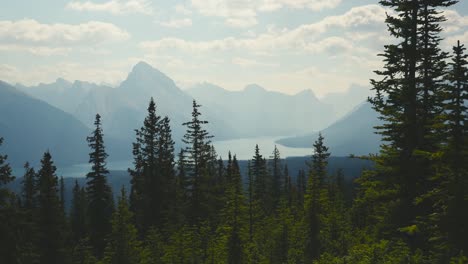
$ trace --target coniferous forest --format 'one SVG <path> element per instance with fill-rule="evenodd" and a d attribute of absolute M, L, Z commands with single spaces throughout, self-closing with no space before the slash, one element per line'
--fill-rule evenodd
<path fill-rule="evenodd" d="M 313 144 L 313 152 L 306 171 L 289 171 L 287 164 L 277 149 L 268 157 L 262 156 L 258 146 L 253 146 L 247 174 L 242 175 L 235 152 L 222 161 L 212 145 L 212 138 L 199 104 L 193 100 L 192 118 L 185 123 L 184 147 L 176 153 L 175 140 L 172 136 L 170 117 L 158 114 L 158 98 L 148 98 L 147 115 L 141 127 L 135 130 L 133 149 L 133 167 L 128 169 L 131 180 L 130 188 L 110 189 L 105 135 L 100 114 L 95 115 L 94 130 L 88 137 L 90 170 L 86 177 L 86 185 L 75 184 L 70 208 L 66 211 L 64 179 L 57 176 L 53 153 L 44 152 L 38 171 L 26 162 L 23 175 L 13 175 L 6 153 L 0 156 L 0 263 L 84 264 L 89 263 L 129 264 L 164 263 L 390 263 L 468 263 L 468 57 L 464 43 L 454 43 L 453 50 L 443 50 L 441 43 L 443 9 L 456 4 L 454 0 L 382 0 L 379 4 L 393 11 L 387 14 L 386 23 L 392 39 L 379 54 L 385 66 L 375 71 L 377 77 L 371 81 L 374 96 L 368 99 L 383 123 L 374 130 L 384 138 L 379 153 L 354 158 L 372 160 L 376 166 L 359 176 L 352 186 L 345 184 L 343 172 L 327 173 L 329 155 L 326 137 L 320 135 Z M 21 193 L 14 193 L 7 185 L 16 177 L 22 177 Z"/>

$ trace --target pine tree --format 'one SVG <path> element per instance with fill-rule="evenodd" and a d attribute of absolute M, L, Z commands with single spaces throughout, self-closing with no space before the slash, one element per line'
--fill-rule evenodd
<path fill-rule="evenodd" d="M 122 186 L 120 198 L 118 200 L 118 204 L 116 209 L 112 216 L 112 231 L 110 234 L 109 239 L 105 251 L 103 263 L 108 264 L 135 264 L 139 263 L 141 256 L 141 244 L 137 238 L 137 230 L 132 223 L 133 215 L 129 209 L 125 190 Z"/>
<path fill-rule="evenodd" d="M 105 238 L 110 231 L 110 219 L 113 209 L 113 201 L 112 192 L 107 180 L 107 175 L 109 172 L 106 167 L 106 159 L 108 155 L 105 150 L 101 121 L 101 117 L 97 113 L 94 124 L 95 129 L 87 139 L 89 146 L 92 151 L 89 155 L 89 162 L 92 165 L 91 170 L 87 175 L 87 185 L 86 190 L 88 203 L 89 231 L 90 241 L 93 246 L 97 256 L 101 256 L 105 247 Z"/>
<path fill-rule="evenodd" d="M 323 248 L 323 244 L 321 240 L 320 233 L 322 225 L 321 217 L 328 208 L 328 203 L 327 199 L 328 193 L 326 187 L 327 170 L 328 160 L 330 154 L 327 147 L 324 144 L 324 138 L 320 132 L 318 139 L 314 144 L 314 153 L 312 156 L 312 161 L 309 165 L 310 171 L 307 190 L 305 198 L 305 220 L 307 228 L 306 232 L 307 232 L 306 248 L 305 252 L 307 253 L 306 258 L 307 262 L 311 262 L 319 257 Z"/>
<path fill-rule="evenodd" d="M 9 183 L 15 179 L 16 178 L 12 176 L 12 170 L 10 166 L 6 161 L 8 157 L 7 155 L 0 155 L 0 208 L 7 206 L 8 201 L 9 203 L 11 193 L 8 189 L 4 187 L 5 185 Z M 3 138 L 0 137 L 0 146 L 1 146 L 3 142 Z"/>
<path fill-rule="evenodd" d="M 60 186 L 59 190 L 60 196 L 60 201 L 62 210 L 66 211 L 65 210 L 65 194 L 66 192 L 64 180 L 63 176 L 61 176 L 60 179 Z"/>
<path fill-rule="evenodd" d="M 465 54 L 466 48 L 458 41 L 457 46 L 453 47 L 453 55 L 452 60 L 447 78 L 448 83 L 445 90 L 445 134 L 447 141 L 444 151 L 444 156 L 440 165 L 442 173 L 441 172 L 435 180 L 439 183 L 436 189 L 432 193 L 437 194 L 432 196 L 435 205 L 437 220 L 433 225 L 441 228 L 441 232 L 433 236 L 433 240 L 438 241 L 440 246 L 451 255 L 455 255 L 461 251 L 468 252 L 468 244 L 465 239 L 468 234 L 468 229 L 465 224 L 468 220 L 468 211 L 464 208 L 467 208 L 468 204 L 466 197 L 468 186 L 468 148 L 466 147 L 468 142 L 468 127 L 466 126 L 468 118 L 468 108 L 466 105 L 468 98 L 468 55 Z"/>
<path fill-rule="evenodd" d="M 251 172 L 253 180 L 253 199 L 258 203 L 264 214 L 269 215 L 272 211 L 272 206 L 271 187 L 271 183 L 268 173 L 265 160 L 261 154 L 257 144 L 255 148 L 255 153 L 251 161 Z"/>
<path fill-rule="evenodd" d="M 177 218 L 176 223 L 180 225 L 185 222 L 185 215 L 187 214 L 188 200 L 188 196 L 187 192 L 188 188 L 188 181 L 186 171 L 186 165 L 184 151 L 185 150 L 181 149 L 178 155 L 177 166 L 177 172 L 175 184 L 175 188 L 176 188 L 175 192 L 176 196 L 175 200 L 175 204 L 174 206 L 177 211 Z"/>
<path fill-rule="evenodd" d="M 31 211 L 36 208 L 36 197 L 37 193 L 36 184 L 37 179 L 36 178 L 36 174 L 34 170 L 34 168 L 30 167 L 30 165 L 27 161 L 24 166 L 25 172 L 23 177 L 22 186 L 22 207 L 27 210 L 31 210 Z"/>
<path fill-rule="evenodd" d="M 245 198 L 242 186 L 242 181 L 238 162 L 236 156 L 234 155 L 233 159 L 228 161 L 228 164 L 231 163 L 227 170 L 227 174 L 231 175 L 231 180 L 227 187 L 226 194 L 227 201 L 226 199 L 225 207 L 222 211 L 223 216 L 223 220 L 227 234 L 227 263 L 244 263 L 245 256 L 244 256 L 246 233 L 246 211 Z"/>
<path fill-rule="evenodd" d="M 39 242 L 38 247 L 40 255 L 40 263 L 55 263 L 59 264 L 64 263 L 65 255 L 64 242 L 64 226 L 65 222 L 59 196 L 58 183 L 58 178 L 55 173 L 56 172 L 56 168 L 53 163 L 52 158 L 49 152 L 45 152 L 41 161 L 41 167 L 38 173 L 38 216 Z"/>
<path fill-rule="evenodd" d="M 211 149 L 211 139 L 212 137 L 204 127 L 209 121 L 200 120 L 201 113 L 199 111 L 200 106 L 194 99 L 193 103 L 192 120 L 183 124 L 187 129 L 183 139 L 183 141 L 187 146 L 184 152 L 186 155 L 186 171 L 187 171 L 190 202 L 190 210 L 189 214 L 192 221 L 197 221 L 201 219 L 212 218 L 212 207 L 210 198 L 214 197 L 210 194 L 212 194 L 211 186 L 208 186 L 209 178 L 215 175 L 207 175 L 208 172 L 207 167 L 211 157 L 210 153 Z"/>
<path fill-rule="evenodd" d="M 160 131 L 158 151 L 158 163 L 160 178 L 161 192 L 161 214 L 160 216 L 161 220 L 160 225 L 167 223 L 172 224 L 176 218 L 176 212 L 174 209 L 176 196 L 175 193 L 175 182 L 176 178 L 175 171 L 174 142 L 172 138 L 172 132 L 169 118 L 166 116 L 161 120 L 159 129 Z"/>
<path fill-rule="evenodd" d="M 439 49 L 441 28 L 440 23 L 445 20 L 440 9 L 453 5 L 456 1 L 448 0 L 426 1 L 411 0 L 404 1 L 383 0 L 379 2 L 384 6 L 393 9 L 394 13 L 387 13 L 386 20 L 390 34 L 397 40 L 392 44 L 386 45 L 383 55 L 385 64 L 384 69 L 375 72 L 383 79 L 371 81 L 377 95 L 369 100 L 380 115 L 383 125 L 377 127 L 385 142 L 379 156 L 375 158 L 377 171 L 367 174 L 359 180 L 362 188 L 360 199 L 371 217 L 366 221 L 383 220 L 373 224 L 381 232 L 393 237 L 401 235 L 412 247 L 426 245 L 428 238 L 423 233 L 413 231 L 427 228 L 424 220 L 431 212 L 431 204 L 423 198 L 433 187 L 429 180 L 435 173 L 430 161 L 438 151 L 441 143 L 440 131 L 441 121 L 438 117 L 442 111 L 443 96 L 441 94 L 446 65 L 445 60 L 447 54 Z"/>
<path fill-rule="evenodd" d="M 85 189 L 79 185 L 76 179 L 73 190 L 73 194 L 71 203 L 70 216 L 71 231 L 72 235 L 74 241 L 79 241 L 83 239 L 87 236 L 88 232 L 88 228 L 87 219 L 88 219 L 87 212 L 87 207 L 88 203 Z"/>
<path fill-rule="evenodd" d="M 174 184 L 176 180 L 174 164 L 174 142 L 172 139 L 172 133 L 170 125 L 170 121 L 168 117 L 161 118 L 157 113 L 157 107 L 152 97 L 147 109 L 148 113 L 141 128 L 136 131 L 137 139 L 133 145 L 134 163 L 135 168 L 129 171 L 132 176 L 131 182 L 132 186 L 130 197 L 131 210 L 135 213 L 136 223 L 138 227 L 143 234 L 152 226 L 159 228 L 168 223 L 172 224 L 176 214 L 175 209 L 176 190 Z"/>
<path fill-rule="evenodd" d="M 38 180 L 34 170 L 27 161 L 24 166 L 25 171 L 22 182 L 21 203 L 21 213 L 20 215 L 22 219 L 20 222 L 21 229 L 23 230 L 22 234 L 23 246 L 21 253 L 24 263 L 34 263 L 38 262 L 38 252 L 37 248 L 38 242 L 38 229 L 36 215 L 37 217 L 38 201 L 37 203 L 38 187 L 37 189 Z"/>
<path fill-rule="evenodd" d="M 273 153 L 273 155 L 270 161 L 270 166 L 272 179 L 272 188 L 271 193 L 273 205 L 273 209 L 274 211 L 277 207 L 282 193 L 282 169 L 281 162 L 280 153 L 276 145 L 275 145 Z"/>
<path fill-rule="evenodd" d="M 7 162 L 8 155 L 0 155 L 0 235 L 0 263 L 17 263 L 17 260 L 21 252 L 18 251 L 19 243 L 17 236 L 17 222 L 21 220 L 18 216 L 15 201 L 16 200 L 14 195 L 6 185 L 12 182 L 15 178 L 12 174 L 11 166 Z M 0 147 L 3 142 L 3 138 L 0 138 Z"/>

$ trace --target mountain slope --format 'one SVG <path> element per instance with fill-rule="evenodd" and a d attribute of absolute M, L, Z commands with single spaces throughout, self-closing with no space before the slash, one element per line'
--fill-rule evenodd
<path fill-rule="evenodd" d="M 309 131 L 319 129 L 325 127 L 333 120 L 333 112 L 332 107 L 319 101 L 315 96 L 311 90 L 306 90 L 295 95 L 289 95 L 276 92 L 267 91 L 263 87 L 253 84 L 246 86 L 244 90 L 240 91 L 228 91 L 218 86 L 207 83 L 203 83 L 191 88 L 186 91 L 206 106 L 224 114 L 231 126 L 238 128 L 239 133 L 238 137 L 280 136 L 305 133 Z"/>
<path fill-rule="evenodd" d="M 372 109 L 370 104 L 366 102 L 357 107 L 356 109 L 322 131 L 322 133 L 325 138 L 325 142 L 329 147 L 333 156 L 347 156 L 351 154 L 360 155 L 366 155 L 370 153 L 376 153 L 379 151 L 380 141 L 381 143 L 380 136 L 374 133 L 375 129 L 373 127 L 380 124 L 377 113 Z M 318 132 L 314 132 L 303 136 L 286 138 L 277 141 L 277 143 L 290 147 L 310 147 L 317 138 L 318 136 Z"/>
<path fill-rule="evenodd" d="M 86 142 L 86 137 L 89 133 L 89 129 L 71 115 L 40 100 L 31 97 L 16 89 L 12 86 L 4 82 L 0 81 L 0 137 L 4 138 L 4 145 L 2 145 L 2 153 L 9 154 L 9 161 L 15 166 L 21 166 L 26 160 L 36 164 L 42 156 L 44 151 L 49 150 L 53 156 L 55 162 L 59 164 L 67 164 L 87 162 L 87 158 L 88 148 Z"/>

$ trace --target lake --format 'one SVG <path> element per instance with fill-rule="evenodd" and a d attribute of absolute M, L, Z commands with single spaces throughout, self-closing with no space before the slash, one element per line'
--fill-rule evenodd
<path fill-rule="evenodd" d="M 276 140 L 277 140 L 283 137 L 262 137 L 258 138 L 248 138 L 228 140 L 218 141 L 213 142 L 218 155 L 227 160 L 229 150 L 234 155 L 236 155 L 238 160 L 244 160 L 251 159 L 254 154 L 255 145 L 258 144 L 262 155 L 267 158 L 272 156 Z M 57 168 L 57 175 L 67 177 L 85 177 L 91 166 L 87 163 Z M 306 156 L 312 154 L 312 148 L 291 148 L 276 144 L 282 158 L 298 156 Z M 132 160 L 127 160 L 125 161 L 112 161 L 108 162 L 107 166 L 109 170 L 127 170 L 128 168 L 133 166 Z M 14 170 L 15 175 L 23 175 L 25 169 L 19 168 Z"/>

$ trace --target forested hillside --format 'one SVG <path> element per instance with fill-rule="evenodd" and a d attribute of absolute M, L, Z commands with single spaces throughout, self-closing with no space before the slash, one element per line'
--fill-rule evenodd
<path fill-rule="evenodd" d="M 130 188 L 112 188 L 108 176 L 105 119 L 96 113 L 92 130 L 86 139 L 91 167 L 84 184 L 75 183 L 69 212 L 65 211 L 65 182 L 57 176 L 53 153 L 48 150 L 43 154 L 40 167 L 37 171 L 25 163 L 21 191 L 18 195 L 6 186 L 15 179 L 6 154 L 0 155 L 0 263 L 108 263 L 112 264 L 161 263 L 382 263 L 468 263 L 468 107 L 468 55 L 465 47 L 460 41 L 449 51 L 443 50 L 441 34 L 445 8 L 454 5 L 458 1 L 381 0 L 381 4 L 388 9 L 386 22 L 392 39 L 380 54 L 385 66 L 376 70 L 377 77 L 371 81 L 374 94 L 368 101 L 382 122 L 374 128 L 383 141 L 377 154 L 356 157 L 371 165 L 351 184 L 346 184 L 344 172 L 328 170 L 331 154 L 325 133 L 315 135 L 312 154 L 305 168 L 294 174 L 277 149 L 267 158 L 256 145 L 246 171 L 242 171 L 235 153 L 231 153 L 225 161 L 219 158 L 211 142 L 213 136 L 207 129 L 209 123 L 196 100 L 191 101 L 191 116 L 184 120 L 183 148 L 176 152 L 171 118 L 160 113 L 157 99 L 150 98 L 144 120 L 136 127 L 133 144 L 133 166 L 128 169 Z"/>

